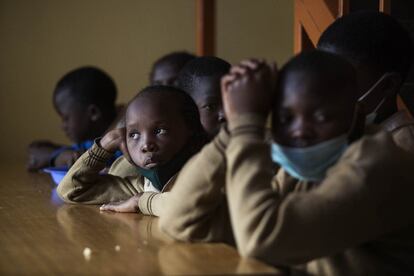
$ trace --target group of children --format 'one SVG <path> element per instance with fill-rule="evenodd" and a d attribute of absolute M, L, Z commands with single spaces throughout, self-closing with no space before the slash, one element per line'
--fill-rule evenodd
<path fill-rule="evenodd" d="M 412 43 L 407 32 L 390 16 L 376 12 L 356 12 L 338 19 L 324 31 L 315 50 L 302 53 L 294 57 L 280 69 L 262 60 L 250 59 L 233 66 L 216 57 L 197 57 L 184 53 L 175 53 L 157 61 L 150 75 L 151 86 L 143 89 L 127 105 L 120 125 L 110 127 L 116 116 L 114 104 L 115 94 L 94 96 L 96 103 L 82 98 L 82 103 L 70 108 L 70 98 L 77 96 L 76 85 L 58 85 L 54 95 L 54 102 L 69 136 L 77 143 L 94 139 L 89 148 L 76 161 L 58 187 L 58 194 L 67 203 L 101 204 L 102 211 L 139 212 L 160 217 L 159 225 L 166 234 L 177 240 L 191 242 L 225 242 L 236 246 L 241 255 L 255 257 L 297 275 L 409 275 L 414 273 L 414 218 L 412 200 L 414 177 L 410 169 L 414 163 L 414 122 L 407 111 L 398 111 L 396 103 L 398 92 L 410 68 L 412 56 Z M 64 112 L 79 109 L 79 129 L 99 118 L 106 123 L 98 128 L 87 127 L 88 134 L 76 135 L 77 131 L 69 131 L 69 116 Z M 47 161 L 57 163 L 63 153 L 70 155 L 77 150 L 70 148 L 58 148 L 52 143 Z M 124 154 L 112 163 L 107 174 L 102 172 L 118 150 Z M 267 136 L 266 120 L 271 115 L 271 141 Z M 104 106 L 111 111 L 103 116 Z M 167 62 L 173 56 L 174 64 Z"/>

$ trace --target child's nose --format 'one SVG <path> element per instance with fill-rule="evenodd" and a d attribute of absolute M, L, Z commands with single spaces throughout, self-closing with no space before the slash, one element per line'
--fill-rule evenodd
<path fill-rule="evenodd" d="M 303 120 L 297 120 L 292 127 L 291 132 L 292 143 L 296 146 L 300 147 L 301 146 L 308 146 L 314 139 L 314 134 L 312 130 L 312 126 L 305 120 L 301 119 Z"/>
<path fill-rule="evenodd" d="M 223 109 L 220 109 L 218 113 L 218 119 L 219 123 L 223 123 L 226 122 L 226 121 L 225 115 Z"/>
<path fill-rule="evenodd" d="M 154 152 L 158 150 L 158 148 L 156 144 L 153 140 L 152 137 L 144 136 L 143 139 L 142 147 L 141 148 L 142 152 Z"/>
<path fill-rule="evenodd" d="M 156 145 L 153 143 L 145 143 L 142 148 L 142 152 L 155 152 L 157 149 Z"/>

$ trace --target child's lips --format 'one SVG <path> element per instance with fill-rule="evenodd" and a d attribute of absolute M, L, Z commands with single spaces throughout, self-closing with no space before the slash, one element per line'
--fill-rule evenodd
<path fill-rule="evenodd" d="M 158 163 L 148 163 L 150 164 L 146 164 L 145 167 L 145 168 L 150 169 L 154 168 L 154 167 L 158 166 Z"/>
<path fill-rule="evenodd" d="M 158 158 L 152 157 L 150 157 L 145 160 L 144 165 L 145 167 L 150 169 L 155 167 L 159 165 L 160 164 L 160 160 Z"/>

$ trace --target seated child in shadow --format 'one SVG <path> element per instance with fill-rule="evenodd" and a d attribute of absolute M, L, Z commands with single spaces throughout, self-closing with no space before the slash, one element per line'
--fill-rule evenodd
<path fill-rule="evenodd" d="M 53 103 L 56 110 L 62 120 L 62 128 L 67 136 L 74 144 L 67 146 L 58 145 L 48 141 L 34 141 L 29 147 L 29 155 L 28 170 L 36 170 L 50 166 L 63 167 L 65 166 L 70 167 L 82 153 L 91 147 L 95 138 L 103 135 L 114 122 L 117 115 L 115 103 L 117 93 L 115 85 L 113 81 L 106 73 L 99 69 L 94 67 L 81 67 L 70 72 L 63 76 L 61 80 L 57 83 L 53 96 Z"/>
<path fill-rule="evenodd" d="M 362 11 L 346 15 L 336 20 L 323 32 L 318 42 L 318 49 L 337 54 L 351 62 L 356 69 L 360 100 L 364 107 L 368 124 L 378 124 L 393 135 L 395 142 L 404 149 L 414 153 L 414 120 L 408 116 L 409 110 L 397 110 L 397 97 L 410 69 L 413 55 L 413 45 L 408 32 L 399 23 L 396 19 L 389 15 L 374 11 Z"/>
<path fill-rule="evenodd" d="M 111 204 L 102 209 L 126 212 L 133 212 L 140 211 L 145 214 L 158 216 L 162 211 L 167 192 L 171 189 L 174 184 L 176 175 L 188 159 L 199 150 L 206 142 L 206 134 L 201 125 L 197 107 L 189 95 L 177 88 L 165 86 L 150 86 L 141 91 L 129 104 L 126 111 L 125 124 L 127 128 L 111 130 L 101 139 L 96 141 L 92 148 L 82 155 L 73 166 L 57 188 L 58 194 L 64 201 L 69 203 L 100 204 L 128 200 L 120 204 Z M 117 149 L 123 149 L 127 156 L 118 158 L 112 165 L 107 175 L 101 175 L 100 172 Z M 125 168 L 130 169 L 132 164 L 135 171 L 128 175 L 122 172 Z M 125 162 L 127 158 L 131 164 Z"/>
<path fill-rule="evenodd" d="M 231 66 L 228 62 L 216 57 L 198 57 L 187 63 L 181 71 L 177 80 L 177 86 L 189 94 L 194 100 L 198 107 L 200 115 L 201 123 L 211 139 L 218 133 L 225 120 L 222 104 L 220 88 L 220 81 L 223 76 L 229 72 Z"/>
<path fill-rule="evenodd" d="M 414 207 L 412 201 L 414 175 L 412 173 L 413 155 L 398 146 L 390 133 L 367 128 L 364 135 L 362 129 L 366 114 L 360 110 L 356 78 L 351 67 L 337 56 L 316 51 L 299 55 L 285 65 L 278 75 L 277 95 L 271 91 L 266 66 L 243 64 L 234 70 L 232 75 L 224 82 L 223 99 L 231 136 L 227 151 L 226 193 L 232 227 L 238 250 L 244 256 L 255 257 L 274 265 L 282 265 L 314 275 L 411 275 L 414 270 L 412 263 L 414 239 L 411 234 L 414 229 L 414 214 L 406 211 Z M 271 147 L 272 159 L 282 167 L 275 179 L 271 169 L 272 165 L 268 147 L 263 141 L 264 119 L 272 107 L 272 130 L 274 142 Z M 276 181 L 276 189 L 271 186 L 272 181 Z"/>
<path fill-rule="evenodd" d="M 177 77 L 182 68 L 190 61 L 196 58 L 196 56 L 192 54 L 183 51 L 181 52 L 173 52 L 164 56 L 160 57 L 153 65 L 150 74 L 150 85 L 167 85 L 171 86 L 176 84 Z"/>
<path fill-rule="evenodd" d="M 223 103 L 227 118 L 230 135 L 226 144 L 221 150 L 224 157 L 218 157 L 218 150 L 206 152 L 211 143 L 181 171 L 167 201 L 169 208 L 161 215 L 160 228 L 174 239 L 188 241 L 234 241 L 241 255 L 255 257 L 273 265 L 287 267 L 293 271 L 299 270 L 307 275 L 412 275 L 412 259 L 414 214 L 406 211 L 413 209 L 411 197 L 414 190 L 411 169 L 414 157 L 397 146 L 389 133 L 371 128 L 363 130 L 365 115 L 357 105 L 358 94 L 355 73 L 352 66 L 336 55 L 312 50 L 295 57 L 284 66 L 277 77 L 276 93 L 274 82 L 275 70 L 271 70 L 265 63 L 253 60 L 245 61 L 231 69 L 231 74 L 222 79 Z M 274 142 L 271 147 L 265 139 L 265 124 L 267 115 L 272 108 L 272 129 Z M 201 166 L 208 176 L 200 176 L 204 183 L 198 182 L 196 174 L 191 174 L 195 181 L 191 182 L 190 171 Z M 272 160 L 282 166 L 276 176 Z M 189 200 L 179 202 L 179 195 Z M 214 154 L 216 162 L 212 162 Z"/>

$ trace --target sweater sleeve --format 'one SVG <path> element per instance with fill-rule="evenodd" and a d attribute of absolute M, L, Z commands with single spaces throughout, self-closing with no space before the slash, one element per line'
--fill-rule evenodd
<path fill-rule="evenodd" d="M 236 122 L 231 130 L 231 138 L 227 151 L 227 195 L 232 225 L 238 250 L 242 255 L 258 258 L 268 263 L 276 265 L 300 264 L 319 257 L 331 255 L 365 242 L 373 240 L 412 221 L 413 215 L 406 213 L 412 206 L 410 198 L 414 192 L 409 167 L 412 158 L 397 148 L 388 134 L 381 134 L 372 138 L 364 138 L 350 146 L 336 165 L 329 170 L 324 181 L 308 192 L 291 192 L 283 197 L 271 187 L 272 174 L 269 147 L 263 140 L 263 130 L 264 122 L 253 115 L 245 115 Z"/>
<path fill-rule="evenodd" d="M 57 189 L 58 194 L 65 202 L 70 203 L 99 204 L 125 200 L 143 191 L 143 187 L 141 179 L 138 174 L 133 176 L 127 176 L 123 177 L 110 174 L 100 174 L 100 171 L 105 168 L 106 163 L 112 157 L 112 153 L 108 152 L 95 143 L 92 147 L 79 158 L 64 177 Z M 120 162 L 114 162 L 113 166 L 117 166 Z M 112 167 L 109 171 L 116 171 Z"/>
<path fill-rule="evenodd" d="M 186 164 L 180 172 L 173 188 L 169 194 L 167 202 L 168 206 L 162 214 L 160 218 L 160 226 L 163 231 L 174 239 L 185 241 L 224 242 L 233 243 L 233 235 L 232 235 L 224 189 L 225 187 L 225 175 L 226 165 L 224 153 L 229 137 L 227 130 L 223 128 L 217 136 Z"/>
<path fill-rule="evenodd" d="M 146 215 L 156 216 L 159 217 L 164 209 L 165 209 L 165 204 L 166 200 L 168 197 L 170 192 L 159 193 L 153 192 L 144 192 L 141 196 L 138 202 L 138 207 L 141 212 Z"/>
<path fill-rule="evenodd" d="M 408 125 L 402 126 L 402 127 L 392 131 L 391 133 L 396 144 L 403 149 L 409 152 L 414 153 L 414 124 L 410 124 L 412 125 Z"/>

